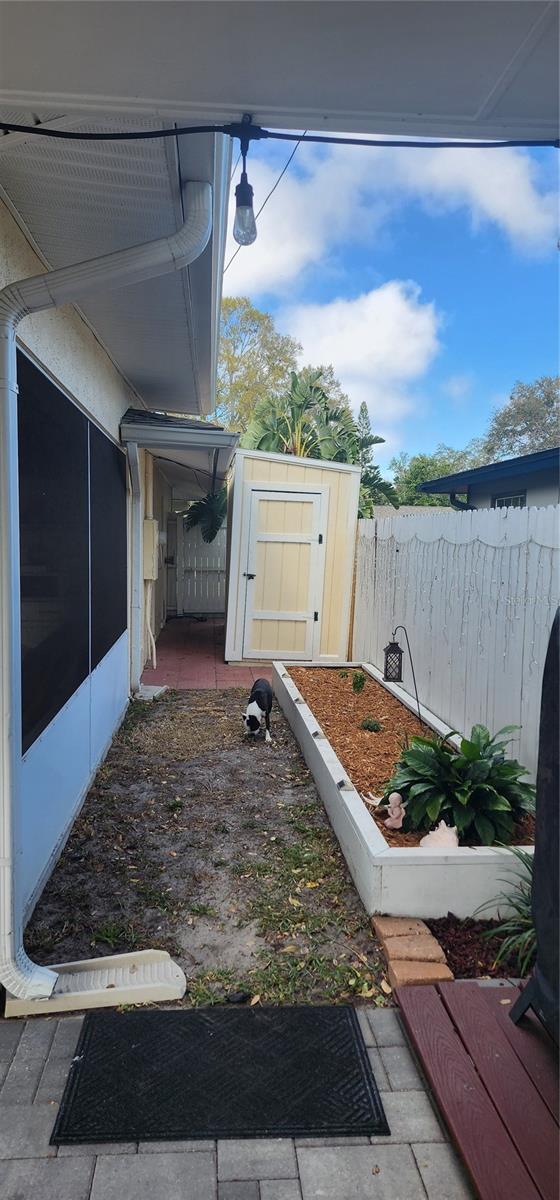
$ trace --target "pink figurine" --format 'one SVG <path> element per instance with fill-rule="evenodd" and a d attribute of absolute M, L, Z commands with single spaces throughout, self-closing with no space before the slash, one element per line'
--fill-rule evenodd
<path fill-rule="evenodd" d="M 396 792 L 392 792 L 388 799 L 388 815 L 384 822 L 385 826 L 392 829 L 401 829 L 406 812 L 406 808 L 401 795 Z"/>

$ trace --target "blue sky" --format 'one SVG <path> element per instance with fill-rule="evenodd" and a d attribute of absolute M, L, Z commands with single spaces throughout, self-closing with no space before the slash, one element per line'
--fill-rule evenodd
<path fill-rule="evenodd" d="M 225 275 L 224 294 L 246 295 L 273 315 L 280 329 L 295 336 L 303 345 L 302 362 L 331 362 L 355 408 L 365 398 L 374 430 L 387 438 L 387 445 L 379 449 L 378 460 L 385 469 L 393 452 L 432 451 L 440 440 L 458 448 L 484 432 L 491 412 L 506 400 L 517 379 L 527 381 L 558 371 L 558 323 L 556 225 L 557 152 L 553 150 L 402 150 L 357 148 L 318 148 L 303 144 L 258 222 L 259 236 L 253 246 L 242 249 Z M 248 166 L 257 210 L 290 152 L 290 145 L 262 143 L 252 148 Z"/>

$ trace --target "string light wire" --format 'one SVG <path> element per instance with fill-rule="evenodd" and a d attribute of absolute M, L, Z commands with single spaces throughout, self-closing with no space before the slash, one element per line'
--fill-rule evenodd
<path fill-rule="evenodd" d="M 354 145 L 366 147 L 446 149 L 456 149 L 524 147 L 560 147 L 560 139 L 453 140 L 367 137 L 363 138 L 310 133 L 306 130 L 303 135 L 276 130 L 269 130 L 254 124 L 247 118 L 241 123 L 176 126 L 160 130 L 110 131 L 100 132 L 54 129 L 38 124 L 33 126 L 9 122 L 0 122 L 0 129 L 7 133 L 13 132 L 67 140 L 90 141 L 125 141 L 144 140 L 201 134 L 223 134 L 235 138 L 247 138 L 251 141 L 267 139 L 337 145 Z"/>

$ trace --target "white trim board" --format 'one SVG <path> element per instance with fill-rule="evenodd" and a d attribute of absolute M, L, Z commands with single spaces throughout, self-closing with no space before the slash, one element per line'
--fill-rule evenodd
<path fill-rule="evenodd" d="M 515 862 L 507 850 L 490 847 L 459 847 L 452 850 L 389 846 L 356 789 L 352 784 L 323 731 L 289 674 L 286 664 L 277 661 L 273 665 L 273 691 L 298 741 L 341 847 L 356 887 L 368 914 L 385 913 L 398 916 L 441 917 L 451 911 L 461 918 L 470 917 L 479 905 L 493 900 L 504 888 L 504 880 L 510 869 L 515 879 Z M 440 720 L 422 709 L 424 719 L 438 732 L 452 732 Z M 498 910 L 489 908 L 484 917 L 498 915 Z M 374 671 L 367 663 L 362 668 L 375 678 Z M 534 847 L 526 846 L 526 850 L 533 854 Z M 347 668 L 356 664 L 336 664 Z"/>
<path fill-rule="evenodd" d="M 326 470 L 357 474 L 361 477 L 361 467 L 356 465 L 320 459 L 290 455 L 279 453 L 237 448 L 235 454 L 235 458 L 252 458 L 258 461 L 268 461 L 292 464 L 302 467 L 314 467 Z M 302 490 L 305 485 L 301 485 L 298 490 Z"/>

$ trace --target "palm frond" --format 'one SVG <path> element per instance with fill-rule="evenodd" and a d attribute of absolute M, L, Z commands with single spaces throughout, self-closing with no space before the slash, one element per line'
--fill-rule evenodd
<path fill-rule="evenodd" d="M 203 498 L 192 503 L 187 512 L 185 522 L 187 530 L 199 526 L 203 542 L 210 543 L 215 539 L 225 520 L 227 509 L 227 496 L 226 489 L 222 488 L 219 492 L 209 494 Z"/>

